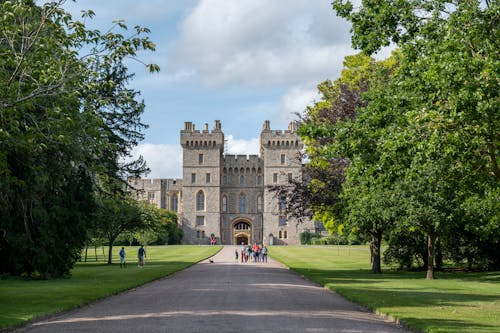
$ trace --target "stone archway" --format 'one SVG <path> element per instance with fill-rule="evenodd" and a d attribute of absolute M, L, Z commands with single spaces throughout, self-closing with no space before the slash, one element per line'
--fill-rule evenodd
<path fill-rule="evenodd" d="M 232 237 L 234 246 L 235 245 L 240 245 L 243 243 L 244 245 L 251 244 L 252 240 L 252 226 L 250 222 L 245 220 L 241 220 L 237 220 L 233 223 L 232 230 L 233 237 Z"/>

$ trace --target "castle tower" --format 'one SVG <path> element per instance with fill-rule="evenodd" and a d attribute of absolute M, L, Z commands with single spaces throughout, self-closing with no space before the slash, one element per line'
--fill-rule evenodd
<path fill-rule="evenodd" d="M 216 120 L 213 128 L 210 132 L 206 123 L 202 131 L 196 130 L 193 122 L 185 122 L 185 127 L 180 133 L 180 142 L 183 149 L 183 161 L 182 220 L 184 235 L 184 244 L 209 244 L 211 234 L 220 239 L 220 188 L 221 162 L 224 146 L 224 135 L 221 129 L 220 121 Z"/>
<path fill-rule="evenodd" d="M 302 167 L 299 153 L 303 148 L 303 144 L 300 140 L 296 132 L 297 128 L 295 123 L 290 123 L 287 130 L 283 131 L 279 130 L 271 130 L 270 123 L 267 119 L 263 125 L 262 131 L 260 135 L 260 152 L 264 167 L 264 184 L 263 241 L 267 244 L 300 244 L 300 233 L 302 228 L 306 228 L 308 226 L 300 226 L 294 221 L 288 220 L 286 216 L 286 207 L 285 203 L 286 197 L 278 198 L 276 192 L 269 192 L 269 186 L 287 186 L 289 178 L 300 179 Z"/>

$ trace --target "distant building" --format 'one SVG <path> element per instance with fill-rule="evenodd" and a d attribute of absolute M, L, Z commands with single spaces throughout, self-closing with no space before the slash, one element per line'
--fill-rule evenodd
<path fill-rule="evenodd" d="M 180 133 L 180 140 L 183 150 L 183 179 L 130 179 L 130 184 L 137 190 L 136 194 L 138 199 L 154 203 L 159 207 L 176 211 L 184 233 L 184 244 L 209 244 L 212 235 L 216 237 L 219 244 L 246 244 L 255 242 L 269 244 L 300 244 L 300 233 L 306 230 L 314 232 L 315 228 L 313 221 L 299 223 L 295 220 L 288 220 L 286 214 L 286 197 L 278 198 L 275 193 L 269 191 L 269 186 L 287 184 L 289 178 L 301 177 L 302 166 L 297 157 L 303 146 L 296 132 L 296 123 L 290 123 L 287 131 L 271 130 L 269 121 L 265 121 L 260 136 L 260 155 L 224 155 L 225 141 L 220 122 L 216 119 L 213 129 L 209 131 L 207 123 L 202 131 L 196 130 L 193 122 L 185 122 L 185 127 Z"/>

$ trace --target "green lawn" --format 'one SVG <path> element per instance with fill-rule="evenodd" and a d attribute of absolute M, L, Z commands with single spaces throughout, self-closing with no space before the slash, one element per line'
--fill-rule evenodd
<path fill-rule="evenodd" d="M 127 258 L 129 262 L 125 269 L 120 269 L 118 254 L 120 247 L 113 247 L 114 259 L 114 264 L 110 266 L 102 262 L 78 263 L 72 272 L 72 278 L 41 281 L 35 281 L 10 278 L 0 280 L 0 328 L 21 324 L 34 318 L 77 307 L 93 301 L 137 286 L 173 273 L 211 256 L 219 250 L 220 246 L 156 246 L 147 248 L 146 265 L 142 268 L 137 267 L 137 247 L 126 247 Z"/>
<path fill-rule="evenodd" d="M 340 247 L 334 246 L 308 247 L 276 247 L 270 247 L 270 255 L 304 276 L 370 309 L 405 321 L 409 327 L 427 332 L 500 332 L 500 272 L 472 273 L 436 273 L 437 280 L 429 281 L 425 280 L 425 272 L 389 272 L 377 275 L 371 273 L 369 251 L 367 247 L 361 246 Z"/>

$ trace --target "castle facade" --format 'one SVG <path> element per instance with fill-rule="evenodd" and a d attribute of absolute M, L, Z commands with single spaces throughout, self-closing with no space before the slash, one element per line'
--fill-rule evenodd
<path fill-rule="evenodd" d="M 136 194 L 139 200 L 147 200 L 162 208 L 176 211 L 184 233 L 184 244 L 208 244 L 215 238 L 219 244 L 242 244 L 261 243 L 274 245 L 300 244 L 300 233 L 306 230 L 314 231 L 314 223 L 308 220 L 302 223 L 286 217 L 286 197 L 277 197 L 276 193 L 268 189 L 274 185 L 287 185 L 289 179 L 296 179 L 302 176 L 302 165 L 298 157 L 303 145 L 296 132 L 296 124 L 291 122 L 287 130 L 270 130 L 270 121 L 265 121 L 260 136 L 260 155 L 227 155 L 224 151 L 225 143 L 220 121 L 216 120 L 211 131 L 206 123 L 203 130 L 195 130 L 195 125 L 191 122 L 185 122 L 184 128 L 180 133 L 180 142 L 183 149 L 183 179 L 130 179 L 131 185 L 137 190 Z"/>

